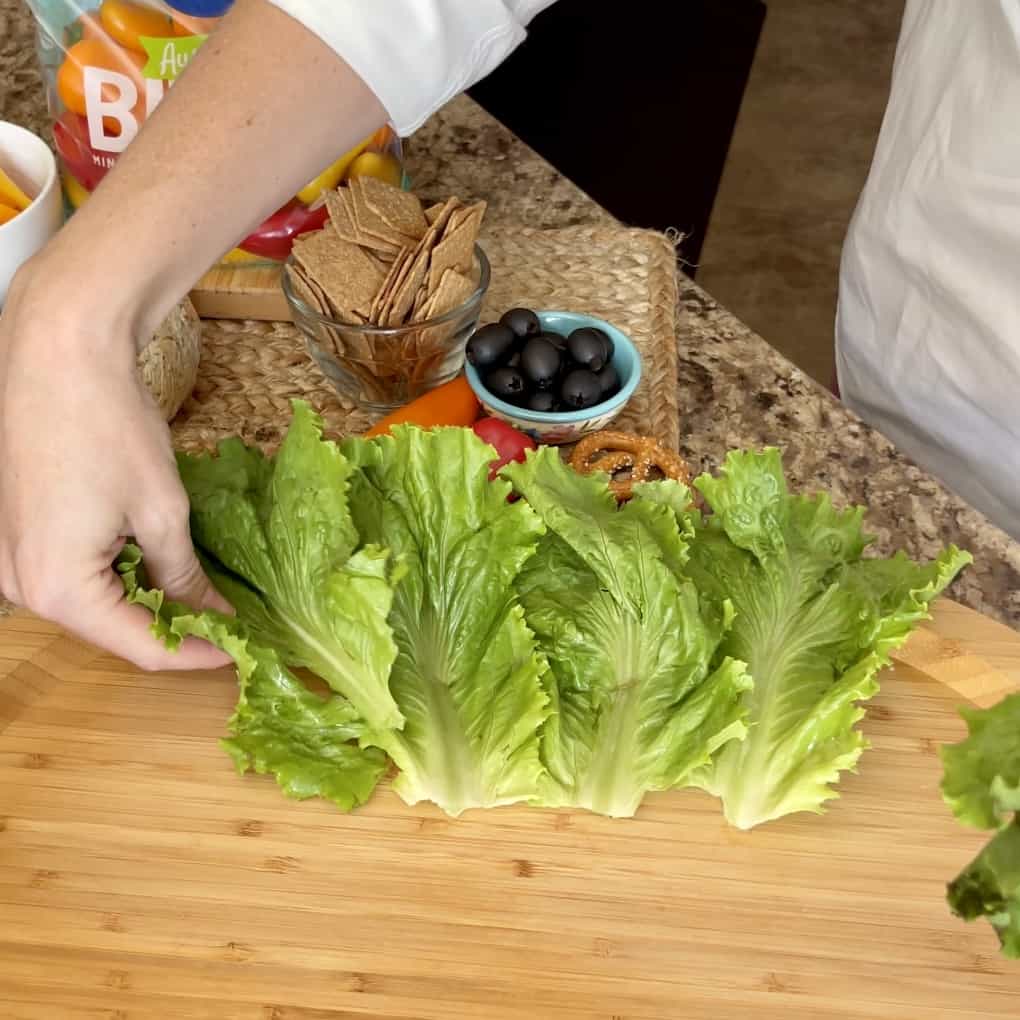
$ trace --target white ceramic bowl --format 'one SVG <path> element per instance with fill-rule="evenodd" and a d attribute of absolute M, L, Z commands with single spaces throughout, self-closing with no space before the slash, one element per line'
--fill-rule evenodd
<path fill-rule="evenodd" d="M 0 227 L 0 308 L 4 303 L 10 283 L 19 267 L 41 249 L 61 226 L 63 211 L 56 161 L 48 146 L 38 137 L 22 127 L 6 122 L 0 122 L 0 164 L 20 188 L 33 200 L 30 206 Z"/>

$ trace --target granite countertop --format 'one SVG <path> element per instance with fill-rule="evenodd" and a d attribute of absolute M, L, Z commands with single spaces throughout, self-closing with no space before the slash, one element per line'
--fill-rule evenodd
<path fill-rule="evenodd" d="M 681 451 L 696 471 L 715 467 L 730 448 L 774 445 L 783 449 L 786 472 L 793 486 L 808 490 L 827 489 L 837 504 L 858 503 L 867 507 L 867 528 L 875 537 L 874 550 L 886 554 L 902 548 L 912 556 L 929 558 L 950 541 L 972 552 L 975 561 L 949 593 L 965 604 L 1020 629 L 1020 545 L 988 522 L 979 512 L 920 469 L 717 303 L 681 273 L 677 321 L 679 353 L 678 385 L 681 414 Z M 520 224 L 548 228 L 613 221 L 611 216 L 469 99 L 461 96 L 430 120 L 407 144 L 409 169 L 417 189 L 486 199 L 488 230 Z M 44 134 L 47 130 L 45 109 L 34 61 L 31 21 L 20 0 L 0 0 L 0 119 L 13 120 Z"/>

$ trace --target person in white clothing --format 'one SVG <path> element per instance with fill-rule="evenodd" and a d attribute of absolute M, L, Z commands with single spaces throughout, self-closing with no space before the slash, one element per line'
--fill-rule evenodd
<path fill-rule="evenodd" d="M 896 57 L 891 95 L 871 171 L 844 246 L 837 318 L 837 368 L 840 394 L 852 409 L 1015 538 L 1020 539 L 1020 83 L 1020 0 L 908 0 Z"/>
<path fill-rule="evenodd" d="M 198 606 L 223 604 L 203 574 L 190 542 L 187 497 L 177 477 L 168 430 L 135 374 L 136 338 L 148 336 L 194 282 L 195 267 L 210 264 L 336 157 L 388 120 L 400 134 L 410 133 L 443 103 L 497 66 L 524 37 L 530 19 L 553 0 L 239 0 L 86 205 L 12 283 L 0 325 L 0 592 L 144 668 L 196 668 L 221 663 L 222 654 L 199 641 L 167 654 L 150 638 L 146 613 L 126 604 L 110 564 L 128 534 L 140 542 L 154 580 L 170 597 Z M 1016 418 L 1006 401 L 1019 372 L 1013 325 L 1019 298 L 1009 285 L 1020 221 L 1016 192 L 1020 147 L 1009 113 L 1017 109 L 1020 0 L 909 0 L 894 89 L 876 161 L 847 243 L 839 314 L 839 379 L 850 404 L 1018 534 Z"/>

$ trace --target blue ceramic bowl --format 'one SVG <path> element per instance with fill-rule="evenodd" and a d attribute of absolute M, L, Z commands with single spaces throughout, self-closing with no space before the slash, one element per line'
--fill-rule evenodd
<path fill-rule="evenodd" d="M 526 433 L 537 442 L 551 445 L 573 443 L 586 434 L 602 430 L 622 411 L 638 386 L 642 370 L 640 353 L 629 337 L 608 322 L 586 314 L 558 311 L 544 311 L 537 314 L 543 328 L 565 335 L 580 327 L 594 327 L 604 330 L 612 339 L 614 346 L 613 362 L 620 377 L 621 387 L 616 394 L 604 402 L 582 410 L 569 412 L 539 412 L 515 406 L 496 397 L 487 390 L 477 370 L 469 363 L 465 363 L 466 378 L 487 415 L 504 420 Z"/>

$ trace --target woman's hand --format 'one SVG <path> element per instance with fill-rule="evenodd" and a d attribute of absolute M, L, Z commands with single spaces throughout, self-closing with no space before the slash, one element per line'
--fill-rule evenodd
<path fill-rule="evenodd" d="M 120 326 L 102 320 L 84 323 L 60 308 L 74 308 L 73 300 L 55 303 L 42 260 L 26 267 L 15 283 L 0 321 L 0 590 L 11 599 L 147 669 L 214 667 L 227 661 L 227 657 L 202 641 L 188 641 L 177 654 L 165 651 L 149 632 L 150 613 L 125 602 L 121 582 L 110 566 L 128 535 L 141 545 L 152 581 L 174 599 L 201 609 L 210 606 L 230 610 L 201 570 L 189 536 L 187 498 L 178 477 L 168 430 L 155 404 L 135 374 L 135 341 Z"/>

